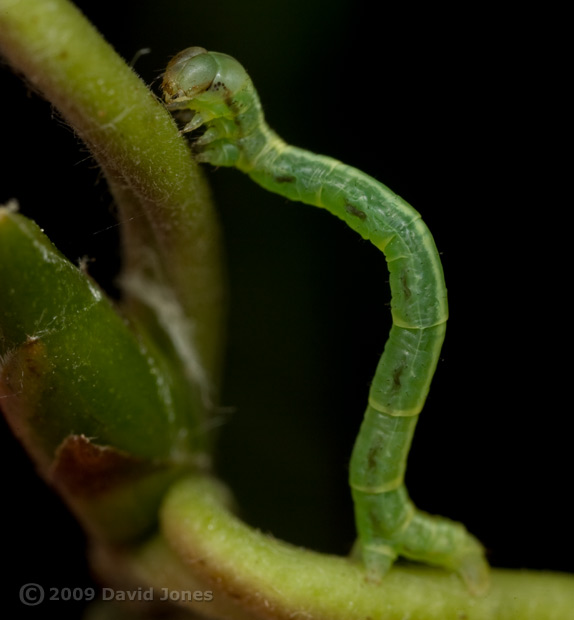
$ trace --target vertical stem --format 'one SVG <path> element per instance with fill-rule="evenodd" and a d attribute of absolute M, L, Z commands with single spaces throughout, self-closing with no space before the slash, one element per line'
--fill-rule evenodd
<path fill-rule="evenodd" d="M 187 345 L 194 351 L 203 371 L 204 379 L 196 377 L 198 382 L 208 381 L 207 388 L 216 383 L 221 350 L 222 272 L 218 223 L 210 203 L 208 192 L 172 119 L 146 86 L 74 6 L 66 0 L 0 0 L 0 50 L 17 70 L 23 73 L 30 84 L 55 105 L 66 120 L 86 143 L 116 188 L 115 197 L 120 199 L 125 259 L 133 276 L 141 253 L 141 242 L 145 241 L 161 268 L 162 286 L 169 287 L 180 306 L 188 327 L 183 335 L 194 339 Z M 145 240 L 136 221 L 141 217 L 145 219 Z M 127 296 L 144 294 L 131 287 Z M 124 209 L 121 200 L 128 194 L 129 200 Z"/>

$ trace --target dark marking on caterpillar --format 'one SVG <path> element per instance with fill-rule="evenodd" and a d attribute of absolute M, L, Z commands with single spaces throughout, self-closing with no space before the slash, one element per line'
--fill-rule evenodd
<path fill-rule="evenodd" d="M 401 381 L 401 377 L 405 369 L 406 365 L 404 361 L 394 369 L 392 375 L 392 380 L 393 382 L 392 387 L 393 391 L 397 391 L 401 389 L 402 385 Z"/>
<path fill-rule="evenodd" d="M 347 201 L 345 201 L 345 210 L 351 215 L 357 217 L 362 220 L 365 220 L 367 217 L 366 213 Z"/>
<path fill-rule="evenodd" d="M 367 457 L 367 468 L 371 471 L 375 471 L 379 464 L 381 446 L 380 442 L 375 442 L 369 449 Z"/>
<path fill-rule="evenodd" d="M 411 295 L 412 294 L 407 282 L 407 270 L 404 270 L 401 274 L 400 279 L 402 288 L 405 298 L 406 299 L 410 299 Z"/>

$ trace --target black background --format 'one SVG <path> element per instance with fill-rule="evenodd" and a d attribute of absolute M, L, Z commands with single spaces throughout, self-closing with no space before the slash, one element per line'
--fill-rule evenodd
<path fill-rule="evenodd" d="M 99 1 L 77 3 L 128 62 L 140 48 L 152 48 L 135 66 L 144 79 L 155 84 L 170 55 L 193 44 L 234 55 L 248 68 L 263 101 L 269 122 L 288 142 L 338 158 L 383 181 L 420 211 L 441 250 L 449 294 L 451 316 L 441 360 L 411 451 L 406 484 L 419 507 L 460 520 L 485 543 L 493 566 L 573 571 L 571 409 L 566 400 L 568 332 L 563 288 L 569 286 L 552 242 L 562 225 L 559 205 L 551 227 L 546 190 L 541 188 L 541 154 L 534 143 L 546 129 L 531 95 L 531 72 L 540 70 L 537 44 L 500 16 L 486 13 L 448 14 L 432 9 L 383 9 L 376 17 L 364 2 L 314 0 L 265 3 L 252 0 L 201 3 L 151 0 L 135 3 Z M 225 238 L 230 290 L 229 333 L 224 404 L 235 408 L 219 429 L 217 469 L 235 491 L 246 521 L 283 539 L 323 551 L 346 554 L 353 541 L 352 507 L 346 480 L 348 459 L 364 408 L 368 386 L 389 330 L 387 274 L 383 257 L 328 213 L 271 196 L 234 170 L 206 170 L 220 211 Z M 35 218 L 60 249 L 74 261 L 83 256 L 92 257 L 91 272 L 109 286 L 117 267 L 117 236 L 110 197 L 93 161 L 65 124 L 5 66 L 1 66 L 0 107 L 4 122 L 0 202 L 17 197 L 23 213 Z M 30 581 L 61 588 L 90 585 L 83 535 L 57 498 L 35 476 L 34 470 L 4 423 L 0 435 L 4 476 L 3 527 L 8 547 L 2 556 L 11 576 L 5 604 L 36 618 L 47 609 L 25 609 L 17 603 L 19 586 Z M 60 617 L 77 617 L 79 607 L 58 605 Z"/>

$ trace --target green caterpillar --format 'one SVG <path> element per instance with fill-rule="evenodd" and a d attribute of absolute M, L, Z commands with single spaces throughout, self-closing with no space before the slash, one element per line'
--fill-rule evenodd
<path fill-rule="evenodd" d="M 390 273 L 392 328 L 372 383 L 364 419 L 352 453 L 350 468 L 350 484 L 354 501 L 359 550 L 369 579 L 377 582 L 388 571 L 398 555 L 458 572 L 473 593 L 485 592 L 488 582 L 488 569 L 482 546 L 462 525 L 418 510 L 409 498 L 404 482 L 407 457 L 417 420 L 427 395 L 443 342 L 448 314 L 446 290 L 441 262 L 431 234 L 416 210 L 385 186 L 362 172 L 335 160 L 288 145 L 267 127 L 258 96 L 251 80 L 242 66 L 230 56 L 192 46 L 175 56 L 166 69 L 162 86 L 169 110 L 190 110 L 194 114 L 182 131 L 205 130 L 194 142 L 198 160 L 217 166 L 233 166 L 246 173 L 264 188 L 293 200 L 324 208 L 341 219 L 384 253 Z"/>

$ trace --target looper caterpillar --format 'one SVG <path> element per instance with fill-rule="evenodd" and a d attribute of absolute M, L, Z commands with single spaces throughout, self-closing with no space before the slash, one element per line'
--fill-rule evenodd
<path fill-rule="evenodd" d="M 372 383 L 364 419 L 354 447 L 350 465 L 350 484 L 354 501 L 360 551 L 369 579 L 377 581 L 387 572 L 398 555 L 458 572 L 473 592 L 482 593 L 488 585 L 488 568 L 481 545 L 462 525 L 418 510 L 409 498 L 404 482 L 407 457 L 417 420 L 427 395 L 443 342 L 448 314 L 446 290 L 441 263 L 431 234 L 416 210 L 385 186 L 362 172 L 330 158 L 314 154 L 286 144 L 265 123 L 259 99 L 252 82 L 243 67 L 229 56 L 192 46 L 173 57 L 166 70 L 162 86 L 169 110 L 190 110 L 194 114 L 182 131 L 206 130 L 194 143 L 198 160 L 217 166 L 235 166 L 263 187 L 293 200 L 324 208 L 340 218 L 384 253 L 390 273 L 392 328 Z"/>

